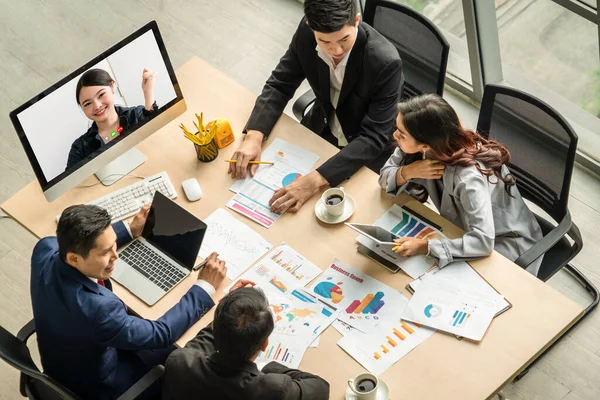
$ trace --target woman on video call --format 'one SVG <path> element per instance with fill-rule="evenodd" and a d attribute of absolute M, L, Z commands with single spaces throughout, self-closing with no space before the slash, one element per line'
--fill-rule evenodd
<path fill-rule="evenodd" d="M 142 88 L 144 96 L 145 104 L 133 107 L 114 106 L 114 96 L 115 82 L 106 70 L 99 69 L 92 69 L 85 72 L 78 81 L 76 88 L 76 101 L 84 113 L 93 123 L 88 131 L 73 142 L 68 156 L 67 169 L 72 167 L 99 149 L 105 146 L 117 137 L 128 133 L 131 127 L 138 124 L 153 114 L 158 108 L 154 98 L 154 82 L 156 73 L 148 69 L 143 69 L 142 80 Z"/>
<path fill-rule="evenodd" d="M 463 229 L 465 233 L 461 238 L 428 240 L 413 238 L 403 238 L 394 240 L 400 245 L 393 251 L 403 256 L 418 254 L 427 254 L 436 258 L 440 268 L 453 261 L 488 256 L 494 249 L 513 261 L 543 237 L 537 221 L 521 197 L 515 184 L 515 180 L 505 165 L 510 159 L 509 151 L 498 142 L 487 140 L 475 132 L 462 127 L 455 110 L 439 95 L 428 94 L 410 99 L 398 105 L 397 128 L 393 135 L 398 147 L 382 169 L 379 181 L 380 185 L 388 194 L 399 195 L 411 181 L 423 186 L 442 216 Z M 531 273 L 536 276 L 541 262 L 541 257 L 526 268 Z"/>

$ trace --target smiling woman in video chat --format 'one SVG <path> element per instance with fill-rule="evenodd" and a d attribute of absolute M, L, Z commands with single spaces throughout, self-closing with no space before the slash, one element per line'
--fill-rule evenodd
<path fill-rule="evenodd" d="M 88 131 L 74 141 L 69 152 L 67 164 L 67 170 L 96 151 L 107 145 L 116 138 L 129 132 L 130 128 L 142 122 L 153 114 L 158 108 L 154 98 L 154 82 L 156 73 L 148 69 L 144 69 L 142 75 L 142 87 L 145 104 L 133 107 L 123 107 L 114 105 L 114 98 L 115 82 L 106 70 L 100 69 L 92 69 L 85 72 L 78 81 L 76 88 L 76 101 L 84 113 L 93 123 Z"/>

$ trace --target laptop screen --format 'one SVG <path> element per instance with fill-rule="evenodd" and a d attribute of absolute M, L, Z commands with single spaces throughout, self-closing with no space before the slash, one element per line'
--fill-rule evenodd
<path fill-rule="evenodd" d="M 142 237 L 183 266 L 191 270 L 194 265 L 203 239 L 207 228 L 206 224 L 180 206 L 157 191 L 155 194 L 147 220 L 142 233 Z"/>

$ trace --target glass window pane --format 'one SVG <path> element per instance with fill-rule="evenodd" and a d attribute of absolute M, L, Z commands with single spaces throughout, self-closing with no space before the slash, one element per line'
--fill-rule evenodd
<path fill-rule="evenodd" d="M 450 46 L 450 53 L 448 63 L 447 72 L 466 83 L 468 86 L 472 84 L 470 68 L 468 57 L 468 50 L 465 29 L 464 15 L 461 1 L 456 0 L 452 1 L 438 0 L 394 0 L 405 5 L 424 15 L 434 23 L 442 32 Z"/>

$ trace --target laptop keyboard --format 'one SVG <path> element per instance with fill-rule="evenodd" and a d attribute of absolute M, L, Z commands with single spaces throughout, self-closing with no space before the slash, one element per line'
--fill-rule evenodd
<path fill-rule="evenodd" d="M 169 290 L 184 278 L 186 274 L 182 272 L 155 252 L 138 241 L 134 241 L 119 254 L 120 258 L 143 275 L 152 282 L 165 291 Z"/>

